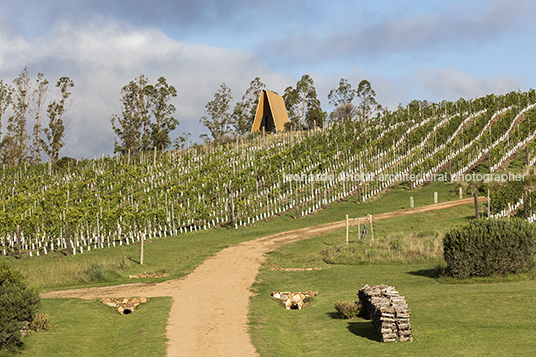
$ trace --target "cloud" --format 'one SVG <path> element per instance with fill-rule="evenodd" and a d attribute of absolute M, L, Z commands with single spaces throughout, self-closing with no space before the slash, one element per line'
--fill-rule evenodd
<path fill-rule="evenodd" d="M 369 20 L 360 15 L 353 15 L 354 19 L 348 18 L 342 22 L 334 22 L 331 28 L 322 28 L 318 32 L 313 28 L 297 29 L 284 38 L 273 40 L 259 46 L 258 51 L 262 53 L 279 53 L 281 60 L 312 64 L 319 63 L 327 60 L 336 61 L 367 58 L 378 59 L 383 56 L 401 53 L 416 52 L 432 53 L 438 50 L 465 50 L 481 46 L 491 41 L 495 41 L 503 35 L 532 24 L 533 17 L 536 12 L 536 4 L 521 0 L 496 0 L 488 2 L 465 2 L 449 6 L 449 2 L 424 9 L 414 14 L 410 12 L 391 14 L 387 11 Z M 350 8 L 348 14 L 355 13 Z"/>
<path fill-rule="evenodd" d="M 198 121 L 204 113 L 204 105 L 211 99 L 223 81 L 233 90 L 234 99 L 240 99 L 251 80 L 257 76 L 273 89 L 281 91 L 288 85 L 288 78 L 268 70 L 254 54 L 243 50 L 226 49 L 172 40 L 156 28 L 127 26 L 106 18 L 98 17 L 82 25 L 68 21 L 58 21 L 46 36 L 29 41 L 14 33 L 0 28 L 0 65 L 0 78 L 7 82 L 14 78 L 27 66 L 33 79 L 37 72 L 43 72 L 51 84 L 52 91 L 51 98 L 56 95 L 53 85 L 60 76 L 70 77 L 75 83 L 71 97 L 75 108 L 66 115 L 71 120 L 65 137 L 66 145 L 60 154 L 75 157 L 89 157 L 112 153 L 114 136 L 109 119 L 112 114 L 120 114 L 120 89 L 142 73 L 154 83 L 158 77 L 163 76 L 177 89 L 178 95 L 174 103 L 177 109 L 176 116 L 181 123 L 175 135 L 184 131 L 193 133 L 191 139 L 196 140 L 203 130 Z"/>
<path fill-rule="evenodd" d="M 5 0 L 0 3 L 0 11 L 10 15 L 7 20 L 20 33 L 27 37 L 40 36 L 43 30 L 52 27 L 58 19 L 68 19 L 81 23 L 96 16 L 104 17 L 127 24 L 138 26 L 148 26 L 160 28 L 166 33 L 176 38 L 183 38 L 196 36 L 200 33 L 213 33 L 217 34 L 223 29 L 233 30 L 236 35 L 245 35 L 249 32 L 258 31 L 260 26 L 273 26 L 274 22 L 269 20 L 276 16 L 291 18 L 294 10 L 298 8 L 303 11 L 304 0 L 289 1 L 285 0 L 258 1 L 240 0 L 159 0 L 155 1 L 139 0 L 57 0 L 53 1 L 33 0 Z"/>
<path fill-rule="evenodd" d="M 419 80 L 424 88 L 425 92 L 433 97 L 432 100 L 456 100 L 460 98 L 472 98 L 484 96 L 491 93 L 500 94 L 520 89 L 527 90 L 527 85 L 518 81 L 515 77 L 498 75 L 474 77 L 456 68 L 426 68 L 419 71 Z"/>

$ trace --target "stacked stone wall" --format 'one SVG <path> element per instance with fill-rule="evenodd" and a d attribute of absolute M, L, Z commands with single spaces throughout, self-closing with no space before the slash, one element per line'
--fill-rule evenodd
<path fill-rule="evenodd" d="M 362 316 L 367 319 L 371 319 L 374 327 L 378 331 L 383 342 L 392 341 L 412 341 L 410 320 L 411 312 L 406 302 L 404 297 L 400 296 L 393 286 L 381 285 L 372 286 L 366 285 L 358 291 L 359 299 L 362 305 Z"/>

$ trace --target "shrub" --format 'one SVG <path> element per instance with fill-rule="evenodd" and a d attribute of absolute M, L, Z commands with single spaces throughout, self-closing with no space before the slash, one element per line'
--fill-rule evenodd
<path fill-rule="evenodd" d="M 46 314 L 41 313 L 41 314 L 36 315 L 33 321 L 31 322 L 30 327 L 33 331 L 37 332 L 42 331 L 47 331 L 50 327 L 50 315 Z"/>
<path fill-rule="evenodd" d="M 108 279 L 108 275 L 105 268 L 103 264 L 99 262 L 92 262 L 83 273 L 79 279 L 85 282 L 103 282 Z"/>
<path fill-rule="evenodd" d="M 0 263 L 0 349 L 9 350 L 13 350 L 22 346 L 22 337 L 21 330 L 25 325 L 33 320 L 40 303 L 40 298 L 38 292 L 27 287 L 22 275 L 17 271 L 12 270 L 6 263 Z"/>
<path fill-rule="evenodd" d="M 361 303 L 358 301 L 339 301 L 335 303 L 335 308 L 340 314 L 342 318 L 344 318 L 351 319 L 356 317 L 359 316 L 361 309 Z"/>
<path fill-rule="evenodd" d="M 465 226 L 453 229 L 445 234 L 443 243 L 444 247 L 444 258 L 447 264 L 446 274 L 461 278 L 473 276 L 481 276 L 502 275 L 532 270 L 535 266 L 534 254 L 536 250 L 536 230 L 534 226 L 521 219 L 497 219 L 485 220 L 476 220 Z"/>

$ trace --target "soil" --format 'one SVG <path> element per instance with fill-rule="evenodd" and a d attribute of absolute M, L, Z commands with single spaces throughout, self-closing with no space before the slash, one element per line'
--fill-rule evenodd
<path fill-rule="evenodd" d="M 224 249 L 206 260 L 185 278 L 150 284 L 140 283 L 94 288 L 88 288 L 42 293 L 41 298 L 79 298 L 86 299 L 124 297 L 144 297 L 171 296 L 173 300 L 167 327 L 168 348 L 167 356 L 258 356 L 249 338 L 247 324 L 247 318 L 251 286 L 254 282 L 260 266 L 264 259 L 264 254 L 286 244 L 346 227 L 346 221 L 340 221 L 277 234 L 237 244 Z M 473 198 L 469 198 L 400 211 L 374 215 L 374 221 L 454 207 L 474 203 Z M 481 197 L 478 201 L 485 201 L 486 197 Z"/>

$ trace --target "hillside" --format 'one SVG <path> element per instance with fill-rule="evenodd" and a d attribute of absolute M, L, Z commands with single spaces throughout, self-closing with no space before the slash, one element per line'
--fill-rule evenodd
<path fill-rule="evenodd" d="M 394 184 L 405 182 L 412 188 L 431 180 L 465 179 L 464 175 L 478 165 L 487 166 L 489 172 L 496 172 L 504 162 L 521 149 L 525 148 L 530 167 L 536 159 L 534 139 L 536 135 L 536 92 L 532 90 L 525 93 L 513 92 L 500 96 L 492 95 L 467 101 L 443 102 L 423 107 L 410 105 L 377 118 L 366 128 L 355 122 L 335 124 L 321 129 L 304 132 L 262 135 L 225 144 L 208 144 L 183 151 L 160 154 L 146 153 L 133 158 L 119 156 L 88 160 L 62 160 L 53 166 L 49 163 L 32 166 L 3 167 L 0 188 L 0 240 L 3 255 L 18 253 L 16 233 L 20 226 L 20 251 L 26 256 L 35 256 L 72 246 L 73 253 L 137 242 L 143 239 L 172 236 L 222 225 L 239 228 L 287 211 L 303 216 L 311 214 L 322 207 L 356 193 L 363 202 Z M 514 181 L 500 187 L 492 186 L 492 213 L 501 214 L 508 205 L 519 203 L 525 184 Z M 535 199 L 534 193 L 528 193 L 528 200 Z M 70 240 L 66 240 L 67 223 Z"/>

